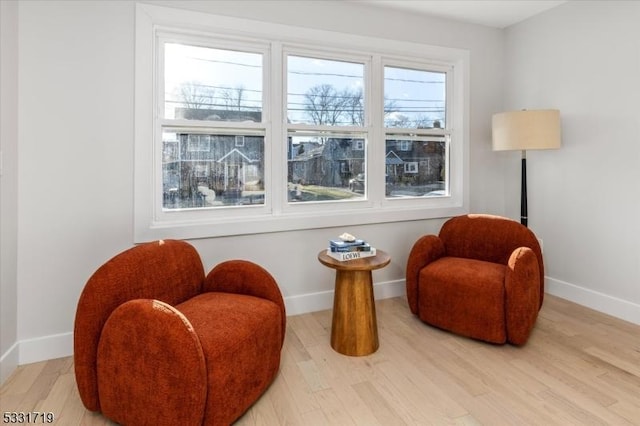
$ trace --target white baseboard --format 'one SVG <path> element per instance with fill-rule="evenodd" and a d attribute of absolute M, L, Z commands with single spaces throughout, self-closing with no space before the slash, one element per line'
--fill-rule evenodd
<path fill-rule="evenodd" d="M 0 383 L 5 381 L 18 365 L 28 364 L 73 355 L 73 332 L 64 333 L 19 341 L 0 358 L 1 378 Z M 295 315 L 333 308 L 333 290 L 330 291 L 313 293 L 285 298 L 285 303 L 287 315 Z M 403 280 L 374 283 L 374 294 L 376 299 L 383 299 L 405 295 L 405 284 Z"/>
<path fill-rule="evenodd" d="M 0 359 L 0 382 L 3 383 L 15 369 L 19 365 L 42 361 L 73 355 L 73 332 L 64 333 L 19 341 L 12 346 Z M 640 325 L 640 305 L 546 276 L 546 292 L 618 318 Z M 332 309 L 334 290 L 319 292 L 287 297 L 284 300 L 288 316 L 296 315 L 328 309 Z M 405 280 L 374 283 L 374 294 L 376 300 L 405 296 Z"/>
<path fill-rule="evenodd" d="M 54 359 L 73 355 L 73 332 L 45 336 L 37 338 L 24 340 L 16 342 L 0 359 L 0 383 L 4 383 L 19 365 L 27 364 Z"/>
<path fill-rule="evenodd" d="M 46 336 L 38 338 L 24 340 L 20 341 L 19 360 L 20 365 L 69 356 L 73 355 L 73 332 L 59 334 Z"/>
<path fill-rule="evenodd" d="M 545 291 L 550 294 L 590 308 L 629 322 L 640 325 L 640 305 L 608 295 L 553 278 L 546 277 Z"/>
<path fill-rule="evenodd" d="M 19 364 L 19 346 L 16 341 L 0 358 L 0 384 L 4 384 L 4 383 L 18 366 Z"/>
<path fill-rule="evenodd" d="M 287 316 L 296 315 L 328 309 L 332 309 L 334 292 L 332 289 L 328 291 L 320 292 L 287 297 L 284 298 Z M 401 296 L 405 295 L 405 279 L 376 283 L 374 283 L 374 297 L 377 300 Z"/>

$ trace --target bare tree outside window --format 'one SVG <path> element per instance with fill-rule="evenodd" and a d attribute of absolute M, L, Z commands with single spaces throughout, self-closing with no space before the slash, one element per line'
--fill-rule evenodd
<path fill-rule="evenodd" d="M 327 84 L 322 84 L 312 87 L 305 93 L 305 111 L 312 123 L 320 125 L 339 125 L 342 117 L 345 111 L 345 106 L 347 102 L 344 96 L 340 95 L 333 85 Z"/>
<path fill-rule="evenodd" d="M 364 125 L 364 114 L 363 93 L 361 87 L 353 91 L 349 91 L 347 88 L 343 93 L 345 114 L 347 117 L 347 124 L 362 126 Z"/>
<path fill-rule="evenodd" d="M 194 109 L 210 108 L 215 98 L 216 93 L 215 89 L 198 81 L 189 81 L 181 84 L 178 88 L 178 97 L 181 103 L 185 108 Z"/>
<path fill-rule="evenodd" d="M 308 116 L 309 121 L 318 125 L 331 125 L 364 126 L 365 121 L 364 98 L 363 92 L 361 88 L 357 88 L 353 90 L 346 88 L 339 92 L 333 85 L 327 84 L 322 84 L 310 88 L 305 94 L 305 100 L 304 109 Z M 385 100 L 384 109 L 386 115 L 390 114 L 396 111 L 396 105 L 394 101 Z"/>
<path fill-rule="evenodd" d="M 243 85 L 239 85 L 234 88 L 227 88 L 223 90 L 221 96 L 224 103 L 225 109 L 230 110 L 234 110 L 241 111 L 244 109 L 249 108 L 245 101 L 245 89 Z"/>

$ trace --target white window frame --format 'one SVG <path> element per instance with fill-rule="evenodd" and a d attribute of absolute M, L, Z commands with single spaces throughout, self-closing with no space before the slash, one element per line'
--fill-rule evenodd
<path fill-rule="evenodd" d="M 402 221 L 444 217 L 467 213 L 469 204 L 468 183 L 469 52 L 461 49 L 439 47 L 423 44 L 275 24 L 136 3 L 135 132 L 134 240 L 139 242 L 162 238 L 198 238 Z M 242 207 L 231 209 L 200 209 L 192 211 L 162 212 L 161 149 L 151 141 L 157 140 L 160 119 L 157 95 L 160 76 L 156 75 L 158 31 L 181 34 L 201 40 L 224 41 L 217 48 L 228 49 L 230 45 L 246 48 L 253 46 L 265 54 L 263 84 L 264 98 L 262 123 L 245 123 L 243 134 L 264 134 L 265 188 L 265 203 L 257 207 Z M 371 63 L 365 83 L 368 93 L 365 97 L 367 115 L 373 115 L 365 121 L 366 174 L 368 178 L 366 196 L 362 202 L 300 203 L 293 205 L 287 202 L 287 131 L 292 129 L 286 122 L 286 67 L 283 63 L 286 53 L 319 52 L 324 49 L 327 57 L 356 61 L 365 56 Z M 388 131 L 383 124 L 383 66 L 417 62 L 448 69 L 447 128 L 442 134 L 451 138 L 447 154 L 449 161 L 448 168 L 449 195 L 442 197 L 395 200 L 385 198 L 385 136 Z M 184 126 L 197 131 L 204 126 L 190 121 Z M 238 129 L 238 123 L 223 124 L 231 134 Z"/>

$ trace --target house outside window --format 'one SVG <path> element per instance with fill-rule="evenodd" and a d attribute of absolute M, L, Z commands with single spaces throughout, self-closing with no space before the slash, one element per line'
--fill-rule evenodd
<path fill-rule="evenodd" d="M 179 19 L 167 8 L 138 4 L 137 11 L 136 105 L 140 105 L 136 117 L 136 239 L 232 235 L 250 230 L 269 231 L 417 219 L 435 215 L 463 213 L 466 207 L 464 155 L 467 137 L 465 112 L 469 54 L 461 51 L 387 40 L 355 37 L 309 30 L 290 42 L 282 26 L 267 26 L 254 34 L 236 31 L 245 21 L 201 13 L 181 11 Z M 155 101 L 156 115 L 144 112 Z"/>

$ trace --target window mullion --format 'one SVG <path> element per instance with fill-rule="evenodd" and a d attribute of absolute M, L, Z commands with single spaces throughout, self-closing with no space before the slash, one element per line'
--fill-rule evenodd
<path fill-rule="evenodd" d="M 270 169 L 270 181 L 267 185 L 272 202 L 272 214 L 277 216 L 281 214 L 283 205 L 286 201 L 286 178 L 287 174 L 286 161 L 286 129 L 285 125 L 286 115 L 284 110 L 286 85 L 282 44 L 278 42 L 271 43 L 270 66 L 265 69 L 265 83 L 268 82 L 269 92 L 269 99 L 265 99 L 265 103 L 269 105 L 270 115 L 270 133 L 268 139 L 268 152 L 271 160 L 266 164 Z"/>
<path fill-rule="evenodd" d="M 369 90 L 369 96 L 367 100 L 369 136 L 368 141 L 367 154 L 369 158 L 368 167 L 368 184 L 370 189 L 369 198 L 379 208 L 384 198 L 385 162 L 385 151 L 384 130 L 382 126 L 384 121 L 384 98 L 382 64 L 381 57 L 375 54 L 372 58 L 369 73 L 369 77 L 366 82 Z"/>

